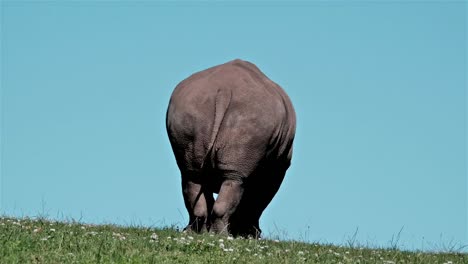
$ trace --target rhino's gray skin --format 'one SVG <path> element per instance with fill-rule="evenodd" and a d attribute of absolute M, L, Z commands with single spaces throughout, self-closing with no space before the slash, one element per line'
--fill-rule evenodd
<path fill-rule="evenodd" d="M 189 222 L 187 229 L 199 232 L 209 230 L 218 233 L 247 236 L 251 235 L 256 237 L 260 236 L 259 218 L 278 190 L 290 163 L 296 122 L 295 114 L 291 101 L 281 87 L 266 77 L 254 64 L 240 60 L 235 60 L 194 74 L 177 85 L 171 97 L 167 113 L 166 124 L 168 134 L 182 178 L 182 187 L 185 204 L 189 214 Z M 212 193 L 220 193 L 215 201 Z"/>

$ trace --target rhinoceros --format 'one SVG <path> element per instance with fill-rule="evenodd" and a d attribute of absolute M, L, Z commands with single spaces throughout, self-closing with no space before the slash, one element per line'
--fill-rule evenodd
<path fill-rule="evenodd" d="M 195 73 L 178 84 L 171 95 L 166 118 L 167 133 L 181 174 L 183 199 L 189 215 L 189 222 L 186 229 L 197 232 L 209 231 L 234 235 L 259 237 L 261 232 L 259 225 L 260 216 L 277 192 L 291 163 L 296 124 L 296 118 L 292 103 L 286 93 L 279 85 L 272 81 L 252 63 L 237 59 L 232 61 Z M 216 200 L 212 193 L 218 193 Z"/>

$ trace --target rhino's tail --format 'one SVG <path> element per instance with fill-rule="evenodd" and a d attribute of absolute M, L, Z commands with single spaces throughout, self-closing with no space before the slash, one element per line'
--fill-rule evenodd
<path fill-rule="evenodd" d="M 232 91 L 229 89 L 218 89 L 215 99 L 215 112 L 213 126 L 211 132 L 210 140 L 208 146 L 207 150 L 201 165 L 201 169 L 203 169 L 205 164 L 207 160 L 211 155 L 213 151 L 214 144 L 216 140 L 219 130 L 224 118 L 226 112 L 229 106 L 231 99 L 232 95 Z"/>

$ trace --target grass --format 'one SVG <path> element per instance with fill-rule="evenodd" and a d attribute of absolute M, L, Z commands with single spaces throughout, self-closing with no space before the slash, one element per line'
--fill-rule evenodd
<path fill-rule="evenodd" d="M 73 222 L 59 222 L 42 219 L 19 219 L 2 217 L 0 221 L 0 263 L 250 263 L 379 263 L 383 264 L 402 263 L 438 263 L 443 264 L 468 263 L 468 254 L 454 253 L 435 253 L 407 252 L 394 249 L 371 249 L 355 247 L 342 247 L 327 245 L 303 243 L 292 241 L 241 239 L 210 234 L 195 234 L 179 232 L 172 228 L 165 228 L 159 229 L 140 227 L 122 227 L 111 225 L 91 225 Z"/>

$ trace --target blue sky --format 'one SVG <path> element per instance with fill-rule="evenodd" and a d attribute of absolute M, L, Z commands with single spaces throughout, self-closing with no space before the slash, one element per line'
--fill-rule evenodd
<path fill-rule="evenodd" d="M 171 92 L 177 83 L 197 71 L 237 58 L 251 61 L 288 92 L 296 109 L 298 122 L 293 163 L 279 192 L 262 217 L 261 224 L 264 234 L 303 240 L 342 243 L 358 229 L 357 238 L 360 243 L 385 246 L 403 228 L 399 244 L 404 248 L 430 250 L 454 243 L 467 244 L 466 114 L 466 2 L 255 2 L 90 2 L 27 2 L 1 1 L 1 176 L 0 211 L 8 215 L 31 216 L 46 214 L 53 218 L 73 218 L 88 222 L 155 225 L 186 225 L 187 217 L 182 199 L 179 174 L 165 131 L 165 112 Z"/>

